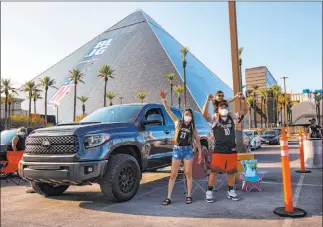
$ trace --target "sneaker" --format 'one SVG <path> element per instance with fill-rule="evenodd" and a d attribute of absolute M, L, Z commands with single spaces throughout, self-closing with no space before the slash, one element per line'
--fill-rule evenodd
<path fill-rule="evenodd" d="M 240 200 L 240 199 L 236 193 L 234 189 L 230 189 L 232 190 L 228 191 L 228 198 L 233 200 L 236 201 Z"/>
<path fill-rule="evenodd" d="M 209 203 L 213 203 L 214 202 L 213 197 L 213 191 L 209 191 L 209 189 L 206 193 L 206 202 Z"/>

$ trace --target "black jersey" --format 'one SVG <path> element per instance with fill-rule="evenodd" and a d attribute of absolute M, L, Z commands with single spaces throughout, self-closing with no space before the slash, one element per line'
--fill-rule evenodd
<path fill-rule="evenodd" d="M 220 117 L 218 122 L 215 122 L 212 129 L 215 139 L 215 148 L 214 153 L 229 154 L 231 154 L 236 153 L 235 132 L 235 125 L 234 121 L 232 117 L 228 116 L 225 121 Z"/>
<path fill-rule="evenodd" d="M 192 145 L 192 138 L 193 134 L 192 125 L 191 123 L 187 125 L 183 124 L 185 123 L 180 122 L 179 124 L 181 125 L 178 133 L 177 140 L 177 145 L 180 146 L 188 146 Z"/>
<path fill-rule="evenodd" d="M 217 101 L 218 100 L 213 100 L 212 102 L 214 109 L 214 113 L 218 113 L 218 107 L 220 102 L 227 102 L 227 100 Z"/>

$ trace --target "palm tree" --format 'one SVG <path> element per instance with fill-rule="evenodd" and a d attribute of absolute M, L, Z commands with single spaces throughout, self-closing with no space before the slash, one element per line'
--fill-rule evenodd
<path fill-rule="evenodd" d="M 40 95 L 41 90 L 35 89 L 32 94 L 32 98 L 34 103 L 34 114 L 36 114 L 36 102 L 38 99 L 42 99 L 42 97 Z"/>
<path fill-rule="evenodd" d="M 165 75 L 165 79 L 166 77 L 169 81 L 171 90 L 171 96 L 170 94 L 171 98 L 171 107 L 173 104 L 173 80 L 175 75 L 174 73 L 170 73 L 170 74 Z"/>
<path fill-rule="evenodd" d="M 11 80 L 9 79 L 2 79 L 1 82 L 1 94 L 4 93 L 5 95 L 5 119 L 4 117 L 5 124 L 5 128 L 7 128 L 8 124 L 7 111 L 8 113 L 8 97 L 10 92 L 12 92 L 16 93 L 15 89 L 12 86 Z"/>
<path fill-rule="evenodd" d="M 79 96 L 81 97 L 77 97 L 82 103 L 82 112 L 84 116 L 85 114 L 85 103 L 89 98 L 85 96 Z"/>
<path fill-rule="evenodd" d="M 114 97 L 115 99 L 116 94 L 113 92 L 108 92 L 106 96 L 106 99 L 107 97 L 110 101 L 110 106 L 114 105 L 113 104 L 112 101 Z"/>
<path fill-rule="evenodd" d="M 322 94 L 317 91 L 315 91 L 314 94 L 314 98 L 316 106 L 316 113 L 318 121 L 318 125 L 320 125 L 321 121 L 320 104 L 321 100 L 323 100 L 323 94 Z"/>
<path fill-rule="evenodd" d="M 280 119 L 281 125 L 283 121 L 282 117 L 283 119 L 283 109 L 285 101 L 284 94 L 279 94 L 278 99 L 278 103 L 280 106 L 279 105 L 280 113 Z"/>
<path fill-rule="evenodd" d="M 99 71 L 99 73 L 98 77 L 100 77 L 104 79 L 104 107 L 106 107 L 106 103 L 107 91 L 106 92 L 107 86 L 107 82 L 109 78 L 115 78 L 112 75 L 115 70 L 113 70 L 110 66 L 105 64 L 106 65 L 102 65 Z"/>
<path fill-rule="evenodd" d="M 281 87 L 279 85 L 275 84 L 274 85 L 273 84 L 271 88 L 273 95 L 273 99 L 274 103 L 273 106 L 273 116 L 275 116 L 275 122 L 277 125 L 278 117 L 278 97 L 280 93 Z"/>
<path fill-rule="evenodd" d="M 120 104 L 124 103 L 123 102 L 123 97 L 121 96 L 119 97 L 120 101 Z"/>
<path fill-rule="evenodd" d="M 69 79 L 74 81 L 74 103 L 73 118 L 73 122 L 75 122 L 76 114 L 76 99 L 77 95 L 76 97 L 77 91 L 77 84 L 81 82 L 82 83 L 84 83 L 83 79 L 82 81 L 84 75 L 81 71 L 77 69 L 73 69 L 72 71 L 69 71 L 70 75 L 69 74 Z"/>
<path fill-rule="evenodd" d="M 8 125 L 10 128 L 10 124 L 11 110 L 10 112 L 11 108 L 12 103 L 16 102 L 15 101 L 15 99 L 12 93 L 11 92 L 8 96 Z"/>
<path fill-rule="evenodd" d="M 31 105 L 32 95 L 35 90 L 38 90 L 35 81 L 29 81 L 25 82 L 25 83 L 22 89 L 22 91 L 23 91 L 29 94 L 27 96 L 29 100 L 29 113 L 28 111 L 29 117 L 29 123 L 30 125 L 31 117 Z"/>
<path fill-rule="evenodd" d="M 257 100 L 256 102 L 257 98 L 256 100 L 256 93 L 259 87 L 259 86 L 255 84 L 256 85 L 251 86 L 253 87 L 254 97 L 253 109 L 254 111 L 254 120 L 255 128 L 257 128 L 257 124 L 256 113 L 257 115 L 256 108 Z"/>
<path fill-rule="evenodd" d="M 139 92 L 141 93 L 137 93 L 136 96 L 141 102 L 142 104 L 145 98 L 146 98 L 147 94 L 146 92 Z"/>
<path fill-rule="evenodd" d="M 266 116 L 265 127 L 269 126 L 268 125 L 268 101 L 269 91 L 266 87 L 265 89 L 261 89 L 259 90 L 263 97 L 264 97 L 263 102 L 264 100 L 264 112 Z"/>
<path fill-rule="evenodd" d="M 58 89 L 55 86 L 56 82 L 55 80 L 50 78 L 49 76 L 45 76 L 44 78 L 40 80 L 40 84 L 43 88 L 44 86 L 45 92 L 45 99 L 44 97 L 45 104 L 44 102 L 45 108 L 45 124 L 47 124 L 47 98 L 48 90 L 49 88 L 53 88 Z"/>
<path fill-rule="evenodd" d="M 263 109 L 263 103 L 265 98 L 262 94 L 261 97 L 261 115 L 262 113 L 261 118 L 261 128 L 263 128 L 263 116 L 262 116 L 264 112 Z"/>
<path fill-rule="evenodd" d="M 246 99 L 247 104 L 249 105 L 248 107 L 248 111 L 249 123 L 248 121 L 249 125 L 249 130 L 251 127 L 251 106 L 254 105 L 254 97 L 252 96 L 248 96 Z"/>
<path fill-rule="evenodd" d="M 184 85 L 176 85 L 178 86 L 174 86 L 173 88 L 175 92 L 178 96 L 178 103 L 180 109 L 181 101 L 181 94 L 184 90 Z"/>
<path fill-rule="evenodd" d="M 187 54 L 189 51 L 190 50 L 186 47 L 182 47 L 181 49 L 182 59 L 182 63 L 184 75 L 184 109 L 186 109 L 186 89 L 187 91 L 186 84 L 186 69 L 187 63 L 186 58 Z"/>

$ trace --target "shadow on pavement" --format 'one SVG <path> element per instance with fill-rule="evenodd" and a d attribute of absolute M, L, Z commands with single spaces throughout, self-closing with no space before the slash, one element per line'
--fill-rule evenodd
<path fill-rule="evenodd" d="M 116 203 L 105 201 L 103 196 L 100 191 L 94 192 L 66 192 L 63 196 L 53 197 L 50 199 L 59 200 L 80 201 L 79 207 L 85 209 L 99 211 L 122 214 L 138 215 L 153 216 L 199 218 L 217 218 L 248 219 L 265 219 L 269 220 L 278 219 L 283 219 L 272 213 L 276 207 L 283 206 L 284 202 L 282 192 L 282 184 L 262 184 L 263 192 L 254 191 L 249 193 L 238 190 L 237 192 L 241 197 L 241 201 L 233 201 L 228 199 L 226 187 L 222 187 L 219 191 L 215 192 L 215 203 L 205 203 L 205 192 L 199 189 L 194 192 L 193 197 L 194 202 L 190 205 L 185 204 L 184 186 L 179 175 L 179 180 L 176 182 L 172 199 L 172 203 L 168 206 L 162 206 L 161 203 L 167 193 L 168 176 L 154 181 L 141 184 L 137 195 L 130 201 L 122 203 Z M 207 187 L 206 181 L 197 181 L 203 189 Z M 310 211 L 307 216 L 319 215 L 319 212 Z M 294 186 L 294 192 L 296 187 Z"/>

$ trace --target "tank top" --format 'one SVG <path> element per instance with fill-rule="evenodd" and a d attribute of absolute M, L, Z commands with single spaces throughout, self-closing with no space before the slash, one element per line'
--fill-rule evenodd
<path fill-rule="evenodd" d="M 25 150 L 25 142 L 26 138 L 25 138 L 18 136 L 19 139 L 17 143 L 16 147 L 18 151 Z"/>
<path fill-rule="evenodd" d="M 215 148 L 214 153 L 229 154 L 231 154 L 236 153 L 235 132 L 235 124 L 233 119 L 229 116 L 228 116 L 226 120 L 223 120 L 220 116 L 219 120 L 212 129 L 215 139 Z"/>
<path fill-rule="evenodd" d="M 187 125 L 186 125 L 181 121 L 180 123 L 181 127 L 178 133 L 177 140 L 177 145 L 180 146 L 188 146 L 192 145 L 192 136 L 193 132 L 191 123 Z"/>

